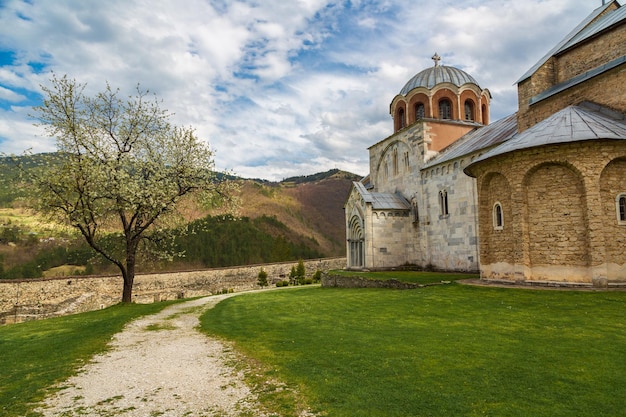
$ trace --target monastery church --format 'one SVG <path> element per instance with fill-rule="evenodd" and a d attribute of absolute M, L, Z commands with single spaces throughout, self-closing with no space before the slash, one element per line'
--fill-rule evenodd
<path fill-rule="evenodd" d="M 626 283 L 626 9 L 616 1 L 608 1 L 597 8 L 518 80 L 518 112 L 490 124 L 490 92 L 465 71 L 441 64 L 439 55 L 433 55 L 434 65 L 414 75 L 390 102 L 394 134 L 369 147 L 370 174 L 354 184 L 345 205 L 348 269 L 390 269 L 407 265 L 443 271 L 480 271 L 481 279 L 533 283 L 564 283 L 605 287 Z"/>

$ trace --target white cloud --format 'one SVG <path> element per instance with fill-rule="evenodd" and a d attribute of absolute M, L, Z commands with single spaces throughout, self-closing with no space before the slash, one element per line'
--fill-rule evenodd
<path fill-rule="evenodd" d="M 10 62 L 0 61 L 1 152 L 17 152 L 30 146 L 36 151 L 52 151 L 54 140 L 37 137 L 26 115 L 42 84 L 47 82 L 50 69 L 88 83 L 90 91 L 102 90 L 106 81 L 130 94 L 138 83 L 163 99 L 164 107 L 176 114 L 175 122 L 196 127 L 199 136 L 208 140 L 216 151 L 217 167 L 234 169 L 239 175 L 272 179 L 308 174 L 336 167 L 366 175 L 368 168 L 367 147 L 393 132 L 388 105 L 409 78 L 432 63 L 430 57 L 436 51 L 444 57 L 444 63 L 465 69 L 493 93 L 492 116 L 501 117 L 515 110 L 516 101 L 514 81 L 592 10 L 587 0 L 508 0 L 414 1 L 388 0 L 372 1 L 285 0 L 219 2 L 202 0 L 162 1 L 137 0 L 28 2 L 9 0 L 0 5 L 0 50 L 12 53 Z"/>
<path fill-rule="evenodd" d="M 26 97 L 11 90 L 0 86 L 0 100 L 6 101 L 8 102 L 17 103 L 26 100 Z"/>

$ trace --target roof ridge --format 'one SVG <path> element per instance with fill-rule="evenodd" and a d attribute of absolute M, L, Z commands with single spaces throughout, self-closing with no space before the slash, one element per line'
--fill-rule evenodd
<path fill-rule="evenodd" d="M 518 84 L 528 78 L 551 57 L 587 27 L 601 14 L 606 10 L 614 3 L 621 7 L 617 0 L 612 0 L 595 9 L 572 30 L 559 42 L 517 80 L 514 84 Z"/>

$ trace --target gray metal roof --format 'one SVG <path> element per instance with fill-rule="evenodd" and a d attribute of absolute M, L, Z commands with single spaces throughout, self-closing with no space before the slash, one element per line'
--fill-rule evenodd
<path fill-rule="evenodd" d="M 405 85 L 400 92 L 400 94 L 406 96 L 413 88 L 423 87 L 431 89 L 436 85 L 441 83 L 448 82 L 453 84 L 459 87 L 465 84 L 470 83 L 478 85 L 475 79 L 470 75 L 464 71 L 454 67 L 448 66 L 437 65 L 421 71 L 411 78 Z"/>
<path fill-rule="evenodd" d="M 626 140 L 626 116 L 594 104 L 583 103 L 579 106 L 570 106 L 563 109 L 479 157 L 474 163 L 500 155 L 524 149 L 546 145 L 573 142 L 603 139 L 616 140 Z"/>
<path fill-rule="evenodd" d="M 458 158 L 471 153 L 490 148 L 503 142 L 508 140 L 517 133 L 517 112 L 491 124 L 468 133 L 441 151 L 437 156 L 426 163 L 423 168 L 424 169 Z"/>
<path fill-rule="evenodd" d="M 548 59 L 557 54 L 565 48 L 568 48 L 583 40 L 580 36 L 584 33 L 586 34 L 585 39 L 595 33 L 589 30 L 593 27 L 597 27 L 603 20 L 607 20 L 611 16 L 612 12 L 603 17 L 598 21 L 591 25 L 588 25 L 608 8 L 613 2 L 607 2 L 607 3 L 596 9 L 581 22 L 556 45 L 523 75 L 514 83 L 517 84 L 528 78 L 540 68 Z M 572 42 L 575 38 L 579 39 L 575 42 Z M 615 2 L 619 7 L 619 3 Z M 623 9 L 621 7 L 617 10 Z"/>
<path fill-rule="evenodd" d="M 612 26 L 621 22 L 626 19 L 626 7 L 621 7 L 604 16 L 600 19 L 590 24 L 578 33 L 556 51 L 555 54 L 559 54 L 561 52 L 566 50 L 580 42 L 581 42 L 603 31 Z"/>
<path fill-rule="evenodd" d="M 409 202 L 401 194 L 369 192 L 361 182 L 354 182 L 353 184 L 365 202 L 372 205 L 373 210 L 387 210 L 391 209 L 400 210 L 410 210 L 411 207 Z"/>

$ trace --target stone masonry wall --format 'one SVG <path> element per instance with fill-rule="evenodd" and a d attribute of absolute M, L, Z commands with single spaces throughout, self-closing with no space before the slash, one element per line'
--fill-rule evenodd
<path fill-rule="evenodd" d="M 577 105 L 584 101 L 590 101 L 605 106 L 622 113 L 626 112 L 626 89 L 623 88 L 626 71 L 626 63 L 589 80 L 538 102 L 529 107 L 528 102 L 520 103 L 520 108 L 518 112 L 518 130 L 522 132 L 569 105 Z M 520 87 L 519 92 L 521 98 L 522 91 Z"/>
<path fill-rule="evenodd" d="M 105 308 L 119 302 L 121 298 L 122 284 L 122 276 L 96 276 L 92 277 L 68 277 L 49 279 L 17 280 L 0 280 L 0 324 L 19 322 L 71 314 Z M 270 285 L 287 278 L 295 262 L 280 263 L 157 274 L 142 274 L 135 277 L 133 292 L 134 303 L 149 303 L 182 298 L 211 295 L 225 290 L 238 292 L 258 288 L 257 281 L 259 271 L 263 268 L 268 274 L 268 281 Z M 318 269 L 324 272 L 345 267 L 346 259 L 342 257 L 311 260 L 304 261 L 307 275 L 311 275 Z"/>
<path fill-rule="evenodd" d="M 624 180 L 626 176 L 626 145 L 623 141 L 597 140 L 539 147 L 507 154 L 486 161 L 473 172 L 478 174 L 480 210 L 480 235 L 481 277 L 485 279 L 504 279 L 516 281 L 555 281 L 582 282 L 600 285 L 604 282 L 626 282 L 626 253 L 623 248 L 626 237 L 626 225 L 618 224 L 616 212 L 616 195 L 626 192 Z M 504 229 L 496 234 L 489 231 L 492 227 L 491 219 L 494 201 L 501 201 L 504 211 Z M 503 176 L 510 187 L 491 186 L 495 174 Z M 491 251 L 494 246 L 500 248 L 495 252 Z"/>
<path fill-rule="evenodd" d="M 356 276 L 350 276 L 331 274 L 323 274 L 322 276 L 321 283 L 322 287 L 349 288 L 384 288 L 405 290 L 410 289 L 423 288 L 423 287 L 449 284 L 449 281 L 444 281 L 433 283 L 423 284 L 407 282 L 402 282 L 394 279 L 384 280 L 369 279 L 364 277 Z"/>
<path fill-rule="evenodd" d="M 626 55 L 626 28 L 622 27 L 613 30 L 605 34 L 592 42 L 584 43 L 578 47 L 559 56 L 556 67 L 556 82 L 558 83 L 566 81 L 576 76 L 608 62 Z"/>

